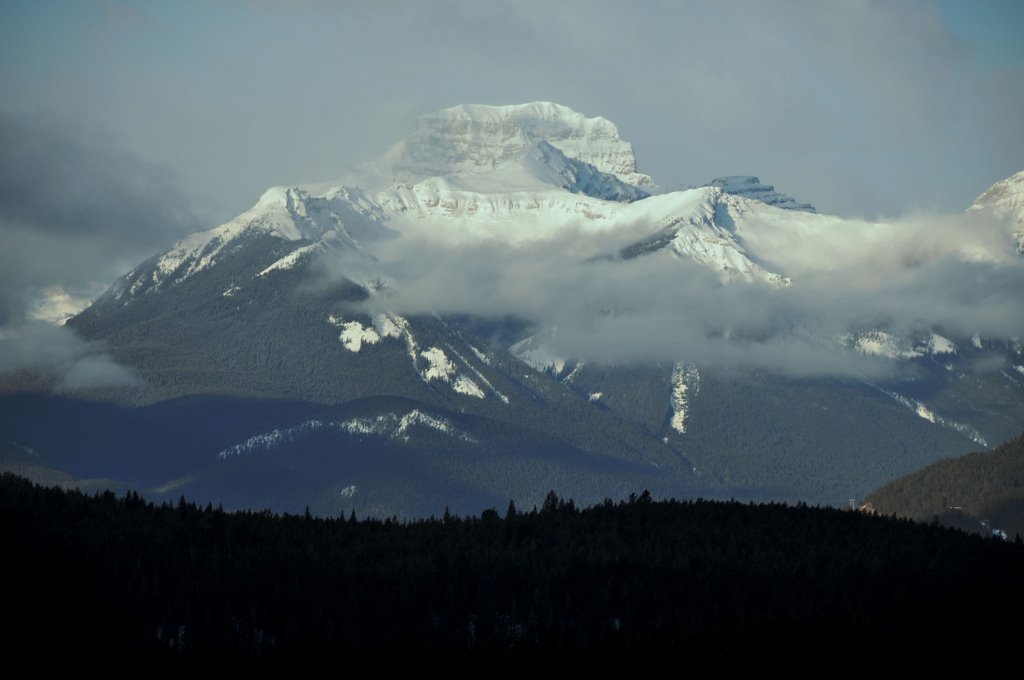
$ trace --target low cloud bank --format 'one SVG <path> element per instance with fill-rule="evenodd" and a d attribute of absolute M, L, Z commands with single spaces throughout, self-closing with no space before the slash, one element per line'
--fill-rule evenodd
<path fill-rule="evenodd" d="M 382 274 L 394 284 L 384 304 L 402 314 L 467 314 L 494 317 L 518 316 L 540 329 L 558 329 L 546 344 L 553 353 L 605 362 L 657 360 L 754 365 L 795 375 L 866 375 L 892 370 L 891 361 L 847 351 L 841 340 L 846 334 L 880 329 L 908 342 L 935 332 L 962 342 L 971 338 L 1024 338 L 1024 265 L 1005 230 L 975 215 L 916 216 L 884 225 L 840 223 L 819 233 L 776 238 L 768 268 L 793 277 L 793 284 L 782 288 L 743 282 L 723 283 L 715 272 L 688 259 L 662 252 L 629 260 L 580 258 L 579 232 L 563 232 L 552 238 L 514 247 L 498 239 L 460 246 L 413 234 L 378 246 Z"/>
<path fill-rule="evenodd" d="M 37 371 L 57 379 L 60 390 L 133 385 L 139 380 L 109 357 L 80 341 L 69 328 L 35 322 L 34 318 L 51 318 L 56 321 L 80 308 L 120 274 L 199 226 L 174 176 L 118 147 L 117 140 L 105 131 L 44 115 L 31 117 L 0 113 L 0 344 L 0 375 L 20 370 Z"/>
<path fill-rule="evenodd" d="M 54 381 L 56 389 L 70 391 L 85 389 L 116 387 L 131 387 L 141 384 L 140 379 L 128 369 L 117 364 L 108 354 L 78 338 L 71 329 L 38 321 L 0 328 L 0 375 L 29 371 Z"/>
<path fill-rule="evenodd" d="M 172 174 L 118 147 L 117 139 L 104 131 L 47 116 L 27 117 L 0 113 L 0 244 L 0 325 L 21 323 L 34 304 L 33 293 L 56 284 L 71 292 L 95 288 L 99 283 L 108 282 L 182 236 L 201 227 L 190 211 L 190 204 Z"/>

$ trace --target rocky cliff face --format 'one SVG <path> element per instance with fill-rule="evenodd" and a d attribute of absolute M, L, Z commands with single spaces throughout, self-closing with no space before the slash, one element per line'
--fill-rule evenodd
<path fill-rule="evenodd" d="M 753 199 L 780 208 L 815 213 L 816 209 L 811 204 L 798 202 L 790 196 L 777 192 L 774 186 L 762 183 L 757 176 L 727 176 L 713 179 L 707 186 L 719 187 L 727 193 Z"/>
<path fill-rule="evenodd" d="M 544 140 L 571 158 L 587 163 L 629 184 L 643 186 L 652 184 L 650 176 L 637 172 L 632 145 L 620 138 L 616 126 L 603 117 L 589 118 L 567 107 L 549 102 L 535 102 L 527 104 L 506 106 L 461 105 L 421 117 L 419 127 L 409 138 L 399 143 L 380 159 L 371 164 L 383 176 L 390 170 L 398 181 L 463 172 L 489 171 L 518 158 L 537 141 Z"/>

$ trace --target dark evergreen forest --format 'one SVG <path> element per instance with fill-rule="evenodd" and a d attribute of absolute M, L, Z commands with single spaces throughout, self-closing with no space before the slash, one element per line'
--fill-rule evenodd
<path fill-rule="evenodd" d="M 911 474 L 895 479 L 869 495 L 867 499 L 878 512 L 895 514 L 920 520 L 936 519 L 939 523 L 981 533 L 989 533 L 994 530 L 1004 531 L 1011 537 L 1018 533 L 1024 533 L 1024 433 L 990 451 L 979 451 L 957 458 L 937 462 Z"/>
<path fill-rule="evenodd" d="M 280 671 L 322 665 L 343 676 L 360 669 L 421 672 L 435 666 L 450 674 L 542 676 L 622 672 L 678 677 L 773 671 L 828 675 L 944 667 L 954 660 L 969 660 L 974 668 L 1017 650 L 1018 627 L 1013 623 L 1024 605 L 1024 545 L 905 520 L 826 508 L 702 501 L 653 501 L 647 493 L 583 509 L 550 493 L 540 508 L 488 510 L 478 517 L 449 516 L 407 522 L 224 511 L 185 502 L 156 506 L 133 493 L 93 495 L 42 487 L 8 474 L 0 478 L 0 544 L 7 571 L 1 630 L 7 661 L 168 669 L 200 665 L 209 672 Z"/>

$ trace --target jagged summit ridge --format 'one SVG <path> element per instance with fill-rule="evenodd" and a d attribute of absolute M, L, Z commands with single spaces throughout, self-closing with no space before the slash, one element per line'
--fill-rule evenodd
<path fill-rule="evenodd" d="M 720 188 L 727 193 L 757 200 L 772 206 L 784 209 L 816 213 L 815 207 L 810 204 L 797 202 L 794 198 L 776 191 L 773 185 L 763 184 L 757 176 L 727 176 L 716 178 L 706 185 Z"/>
<path fill-rule="evenodd" d="M 652 185 L 651 177 L 638 172 L 632 145 L 621 139 L 615 124 L 602 117 L 589 118 L 565 106 L 548 102 L 534 102 L 526 104 L 503 106 L 461 105 L 420 117 L 416 131 L 366 168 L 383 179 L 391 174 L 391 181 L 414 181 L 419 178 L 453 174 L 487 172 L 519 158 L 538 141 L 546 141 L 570 158 L 592 165 L 600 171 L 613 175 L 623 182 L 637 186 Z"/>

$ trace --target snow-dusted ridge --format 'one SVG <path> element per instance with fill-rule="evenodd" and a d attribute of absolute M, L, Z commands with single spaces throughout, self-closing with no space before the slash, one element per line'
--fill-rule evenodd
<path fill-rule="evenodd" d="M 462 441 L 475 444 L 480 442 L 457 428 L 447 419 L 430 415 L 417 408 L 401 416 L 394 413 L 386 413 L 370 418 L 358 418 L 349 420 L 337 425 L 343 430 L 351 434 L 377 436 L 393 440 L 409 441 L 411 428 L 420 427 L 447 435 Z"/>
<path fill-rule="evenodd" d="M 706 185 L 720 188 L 727 193 L 759 201 L 772 206 L 785 209 L 816 213 L 816 209 L 810 204 L 798 202 L 790 196 L 777 192 L 774 186 L 762 183 L 758 177 L 752 176 L 728 176 L 714 179 Z"/>
<path fill-rule="evenodd" d="M 244 441 L 220 451 L 216 456 L 223 460 L 238 456 L 254 453 L 263 450 L 269 450 L 284 444 L 291 443 L 307 435 L 327 428 L 338 429 L 336 425 L 314 419 L 289 428 L 279 428 L 253 436 Z"/>
<path fill-rule="evenodd" d="M 366 418 L 355 418 L 340 422 L 333 422 L 314 419 L 289 428 L 279 428 L 253 436 L 244 441 L 218 452 L 217 457 L 223 460 L 238 456 L 271 450 L 285 444 L 293 443 L 315 432 L 333 431 L 350 435 L 379 437 L 384 439 L 408 442 L 416 428 L 432 431 L 469 443 L 475 444 L 480 442 L 456 427 L 447 419 L 429 414 L 418 409 L 414 409 L 404 414 L 386 413 Z"/>

